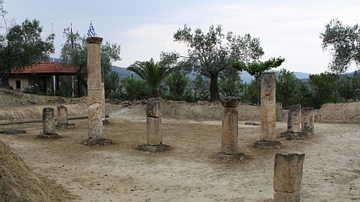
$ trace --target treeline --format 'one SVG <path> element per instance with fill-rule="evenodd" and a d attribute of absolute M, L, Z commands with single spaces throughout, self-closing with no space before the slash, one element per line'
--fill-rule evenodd
<path fill-rule="evenodd" d="M 277 102 L 282 104 L 283 108 L 287 109 L 290 105 L 297 104 L 301 104 L 304 106 L 311 106 L 319 109 L 323 104 L 331 102 L 336 103 L 360 99 L 360 76 L 355 73 L 353 76 L 338 75 L 333 73 L 328 72 L 310 75 L 308 80 L 304 81 L 297 78 L 294 73 L 282 68 L 281 70 L 276 72 L 276 92 Z M 177 72 L 172 72 L 163 80 L 159 86 L 159 96 L 165 99 L 169 100 L 193 102 L 200 101 L 210 101 L 209 85 L 210 81 L 206 77 L 198 76 L 192 80 L 185 74 Z M 147 99 L 152 96 L 151 90 L 148 86 L 147 82 L 142 79 L 138 79 L 129 77 L 121 80 L 116 72 L 111 72 L 105 76 L 105 86 L 106 98 L 110 99 L 129 100 L 138 100 Z M 227 96 L 234 96 L 241 97 L 241 102 L 245 103 L 254 104 L 258 104 L 258 94 L 256 90 L 256 84 L 254 79 L 249 83 L 244 83 L 238 75 L 237 80 L 229 79 L 223 77 L 218 80 L 220 97 Z M 69 77 L 62 77 L 63 96 L 71 96 L 71 82 Z M 75 94 L 77 93 L 75 88 Z"/>

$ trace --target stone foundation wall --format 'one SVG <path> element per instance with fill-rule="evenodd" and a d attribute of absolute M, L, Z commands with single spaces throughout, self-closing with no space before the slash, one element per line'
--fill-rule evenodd
<path fill-rule="evenodd" d="M 350 102 L 348 103 L 329 103 L 322 106 L 317 115 L 315 120 L 316 122 L 327 123 L 360 123 L 360 102 Z"/>
<path fill-rule="evenodd" d="M 164 101 L 162 107 L 162 112 L 163 118 L 180 119 L 206 120 L 221 120 L 222 116 L 222 110 L 223 108 L 220 102 L 202 102 L 190 103 L 184 102 Z M 253 106 L 246 104 L 240 104 L 236 108 L 238 112 L 238 121 L 242 121 L 246 120 L 259 121 L 260 113 L 260 106 Z"/>

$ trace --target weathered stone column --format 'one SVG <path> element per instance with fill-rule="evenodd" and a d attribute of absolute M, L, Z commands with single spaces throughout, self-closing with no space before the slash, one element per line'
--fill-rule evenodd
<path fill-rule="evenodd" d="M 260 99 L 261 97 L 260 115 L 261 129 L 260 140 L 254 144 L 255 147 L 266 148 L 278 148 L 281 146 L 281 142 L 276 141 L 276 116 L 277 112 L 276 95 L 276 81 L 274 72 L 265 72 L 261 74 L 261 90 Z"/>
<path fill-rule="evenodd" d="M 102 107 L 101 74 L 101 58 L 100 45 L 103 39 L 98 37 L 87 38 L 88 46 L 87 67 L 87 71 L 88 79 L 87 77 L 88 93 L 87 99 L 88 107 L 88 118 L 89 122 L 88 129 L 88 139 L 83 141 L 83 144 L 90 145 L 107 145 L 111 144 L 111 140 L 103 139 L 103 125 L 102 121 L 103 115 Z"/>
<path fill-rule="evenodd" d="M 42 119 L 43 123 L 43 133 L 37 136 L 40 138 L 52 138 L 50 139 L 56 138 L 60 138 L 62 137 L 55 133 L 55 118 L 54 109 L 52 108 L 44 108 L 43 111 L 43 115 Z"/>
<path fill-rule="evenodd" d="M 147 101 L 146 117 L 147 115 L 147 144 L 153 146 L 162 144 L 163 138 L 162 129 L 161 108 L 161 100 L 156 98 L 152 98 Z"/>
<path fill-rule="evenodd" d="M 297 133 L 301 132 L 301 105 L 299 104 L 295 105 L 291 105 L 289 108 L 288 113 L 288 121 L 287 130 L 288 132 Z"/>
<path fill-rule="evenodd" d="M 106 110 L 105 95 L 105 89 L 104 82 L 102 82 L 101 85 L 101 93 L 102 97 L 101 99 L 102 115 L 102 119 L 103 125 L 111 123 L 106 119 Z"/>
<path fill-rule="evenodd" d="M 225 97 L 220 100 L 223 106 L 222 121 L 222 131 L 221 152 L 222 152 L 227 155 L 232 155 L 238 153 L 238 113 L 236 109 L 236 107 L 240 101 L 240 98 L 236 97 Z"/>
<path fill-rule="evenodd" d="M 302 119 L 301 124 L 301 129 L 303 133 L 308 134 L 313 134 L 314 132 L 314 108 L 312 107 L 302 107 L 301 112 Z"/>
<path fill-rule="evenodd" d="M 56 127 L 61 128 L 74 128 L 75 124 L 69 124 L 68 121 L 68 114 L 67 109 L 66 107 L 62 105 L 58 105 L 57 108 L 57 115 L 58 113 L 57 119 L 57 123 Z"/>
<path fill-rule="evenodd" d="M 277 153 L 275 157 L 274 174 L 273 189 L 274 187 L 274 202 L 300 202 L 301 198 L 300 192 L 301 186 L 303 167 L 303 165 L 305 154 L 279 154 Z"/>
<path fill-rule="evenodd" d="M 281 132 L 281 137 L 287 137 L 287 140 L 291 140 L 296 138 L 298 139 L 300 138 L 299 134 L 300 134 L 302 130 L 301 127 L 302 118 L 301 113 L 301 105 L 299 104 L 295 104 L 297 105 L 291 105 L 288 110 L 288 116 L 287 131 L 282 133 Z"/>
<path fill-rule="evenodd" d="M 169 149 L 170 147 L 169 145 L 163 144 L 162 122 L 161 113 L 161 102 L 162 102 L 160 98 L 152 98 L 148 100 L 147 101 L 146 116 L 147 116 L 146 120 L 147 128 L 147 143 L 144 145 L 139 145 L 137 149 L 155 152 L 164 151 Z"/>

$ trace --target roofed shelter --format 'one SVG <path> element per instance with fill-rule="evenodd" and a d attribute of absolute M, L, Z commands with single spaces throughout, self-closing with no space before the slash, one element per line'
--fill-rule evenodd
<path fill-rule="evenodd" d="M 8 79 L 9 84 L 12 88 L 20 91 L 24 91 L 27 88 L 32 85 L 38 85 L 41 92 L 46 93 L 50 91 L 54 91 L 56 92 L 60 90 L 59 76 L 72 76 L 77 74 L 75 67 L 61 64 L 57 62 L 48 62 L 42 63 L 35 64 L 31 66 L 23 68 L 19 70 L 12 70 L 12 71 Z"/>

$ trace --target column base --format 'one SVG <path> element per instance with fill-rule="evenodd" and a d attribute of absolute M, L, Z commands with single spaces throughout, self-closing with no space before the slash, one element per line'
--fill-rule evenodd
<path fill-rule="evenodd" d="M 8 129 L 10 130 L 4 130 L 0 131 L 0 134 L 12 135 L 23 134 L 27 132 L 24 130 Z"/>
<path fill-rule="evenodd" d="M 268 149 L 275 149 L 273 148 L 277 149 L 281 148 L 282 144 L 280 141 L 258 141 L 254 143 L 254 147 Z"/>
<path fill-rule="evenodd" d="M 145 145 L 140 145 L 136 148 L 139 150 L 141 150 L 153 152 L 159 152 L 166 151 L 171 149 L 169 145 L 163 144 L 155 145 L 143 144 Z"/>
<path fill-rule="evenodd" d="M 85 139 L 87 140 L 83 140 L 81 143 L 88 146 L 107 146 L 111 144 L 112 144 L 112 140 L 110 139 Z"/>
<path fill-rule="evenodd" d="M 103 125 L 106 125 L 111 123 L 107 120 L 107 119 L 103 119 L 102 121 Z"/>
<path fill-rule="evenodd" d="M 56 128 L 63 129 L 70 129 L 75 128 L 75 124 L 73 123 L 69 124 L 69 123 L 64 124 L 66 123 L 61 123 L 63 124 L 58 124 L 57 123 Z"/>
<path fill-rule="evenodd" d="M 57 134 L 40 134 L 36 137 L 44 139 L 54 139 L 63 138 L 63 137 Z"/>
<path fill-rule="evenodd" d="M 287 139 L 285 140 L 301 140 L 306 139 L 304 138 L 308 135 L 310 135 L 310 133 L 302 132 L 287 132 L 289 131 L 281 133 L 280 137 L 285 138 Z"/>
<path fill-rule="evenodd" d="M 274 193 L 274 198 L 273 202 L 300 202 L 301 200 L 301 196 L 299 191 L 291 193 L 279 192 L 279 191 Z"/>
<path fill-rule="evenodd" d="M 225 161 L 243 161 L 245 159 L 246 155 L 242 153 L 231 154 L 227 154 L 223 152 L 219 152 L 215 157 L 215 159 Z"/>

